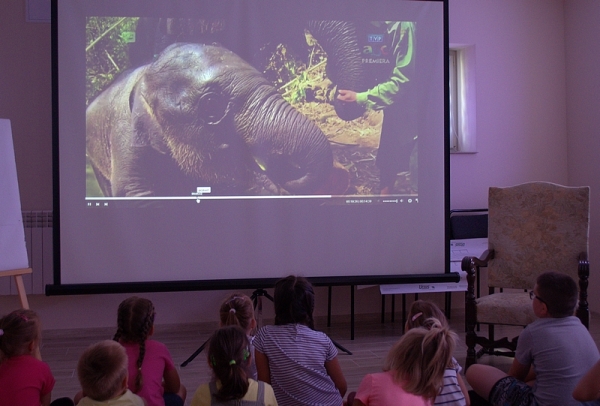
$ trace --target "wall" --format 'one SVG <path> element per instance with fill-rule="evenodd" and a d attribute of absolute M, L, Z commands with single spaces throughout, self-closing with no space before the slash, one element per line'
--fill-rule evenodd
<path fill-rule="evenodd" d="M 566 184 L 597 184 L 594 155 L 598 148 L 592 129 L 598 128 L 598 95 L 593 93 L 591 84 L 597 83 L 598 44 L 592 41 L 598 34 L 600 17 L 596 0 L 481 0 L 450 0 L 450 43 L 474 45 L 476 54 L 477 154 L 451 155 L 451 208 L 486 207 L 488 186 L 506 186 L 534 180 L 543 180 Z M 25 0 L 4 2 L 0 20 L 0 117 L 11 119 L 23 210 L 49 210 L 52 206 L 51 175 L 51 135 L 50 24 L 25 23 Z M 29 301 L 40 312 L 47 328 L 114 326 L 113 314 L 123 295 L 46 297 L 34 294 Z M 158 309 L 160 319 L 173 323 L 212 320 L 224 292 L 182 292 L 148 294 Z M 376 288 L 357 292 L 357 313 L 377 313 L 381 304 Z M 348 288 L 334 288 L 334 314 L 349 314 Z M 16 297 L 0 297 L 0 314 L 17 305 Z M 317 315 L 326 313 L 326 290 L 318 289 Z M 592 224 L 592 246 L 597 246 L 599 225 L 597 219 Z M 462 293 L 455 293 L 453 300 L 454 307 L 462 307 Z M 591 300 L 593 310 L 600 311 L 600 299 Z M 597 277 L 591 277 L 591 291 L 598 288 Z M 596 253 L 592 258 L 592 271 L 600 259 Z M 586 46 L 594 49 L 594 56 L 585 51 Z M 586 23 L 577 28 L 580 15 Z M 600 217 L 594 208 L 591 219 Z M 564 58 L 566 41 L 568 58 Z M 10 65 L 3 61 L 14 60 Z"/>
<path fill-rule="evenodd" d="M 451 154 L 451 209 L 487 207 L 487 193 L 489 186 L 509 186 L 520 183 L 540 180 L 566 184 L 568 180 L 566 119 L 563 4 L 562 0 L 449 0 L 450 43 L 475 45 L 476 73 L 476 130 L 477 154 Z"/>
<path fill-rule="evenodd" d="M 49 23 L 25 23 L 25 0 L 3 2 L 0 17 L 0 79 L 0 117 L 10 119 L 12 129 L 22 210 L 52 210 L 52 155 L 51 66 L 51 32 Z"/>
<path fill-rule="evenodd" d="M 590 185 L 591 191 L 590 262 L 591 269 L 590 292 L 597 292 L 600 288 L 600 277 L 598 273 L 600 269 L 600 208 L 598 204 L 598 192 L 600 188 L 600 161 L 598 157 L 600 153 L 599 131 L 600 127 L 600 77 L 598 73 L 600 61 L 600 4 L 597 0 L 565 0 L 566 42 L 567 114 L 569 185 Z M 595 310 L 600 309 L 600 294 L 590 294 L 590 307 Z"/>

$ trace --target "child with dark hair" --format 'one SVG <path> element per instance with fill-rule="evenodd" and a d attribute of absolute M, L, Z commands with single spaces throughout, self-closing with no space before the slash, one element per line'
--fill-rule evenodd
<path fill-rule="evenodd" d="M 128 376 L 127 356 L 124 348 L 113 340 L 105 340 L 100 342 L 93 344 L 82 353 L 77 366 L 78 379 L 81 385 L 83 398 L 76 404 L 80 406 L 109 406 L 114 405 L 145 406 L 144 400 L 130 391 L 127 386 Z"/>
<path fill-rule="evenodd" d="M 155 309 L 151 301 L 147 299 L 134 296 L 122 301 L 118 308 L 117 331 L 113 339 L 123 345 L 127 353 L 129 376 L 128 385 L 130 390 L 144 399 L 149 406 L 183 406 L 186 395 L 186 389 L 180 382 L 180 378 L 168 350 L 165 345 L 150 338 L 154 332 Z"/>
<path fill-rule="evenodd" d="M 466 379 L 477 394 L 494 405 L 558 405 L 565 406 L 581 404 L 570 396 L 578 382 L 600 357 L 599 351 L 585 326 L 573 315 L 577 304 L 578 290 L 575 281 L 568 275 L 556 272 L 546 272 L 538 276 L 535 286 L 530 293 L 533 311 L 538 318 L 524 329 L 519 337 L 514 360 L 508 373 L 487 365 L 473 365 L 467 370 Z"/>
<path fill-rule="evenodd" d="M 275 325 L 265 326 L 259 330 L 254 340 L 258 378 L 272 385 L 279 405 L 289 405 L 298 406 L 302 405 L 341 406 L 347 385 L 337 358 L 337 349 L 326 334 L 314 330 L 313 312 L 314 308 L 314 291 L 312 285 L 304 278 L 291 275 L 277 282 L 274 290 Z"/>
<path fill-rule="evenodd" d="M 246 295 L 242 293 L 232 293 L 223 302 L 219 310 L 220 320 L 220 326 L 234 325 L 239 326 L 245 331 L 249 341 L 249 346 L 252 357 L 249 367 L 250 375 L 251 379 L 257 379 L 257 372 L 254 357 L 253 337 L 252 333 L 256 326 L 256 320 L 254 314 L 254 308 L 252 300 Z"/>
<path fill-rule="evenodd" d="M 55 380 L 48 365 L 34 356 L 41 340 L 41 327 L 39 318 L 34 311 L 27 309 L 20 309 L 12 312 L 0 319 L 0 405 L 47 406 L 51 404 L 51 393 L 55 384 Z M 74 403 L 68 397 L 55 400 L 52 405 L 71 405 Z"/>
<path fill-rule="evenodd" d="M 255 380 L 249 377 L 249 368 L 252 358 L 246 333 L 240 326 L 225 326 L 214 332 L 209 341 L 209 346 L 207 354 L 208 363 L 213 373 L 213 378 L 209 383 L 201 385 L 197 390 L 191 402 L 191 406 L 208 406 L 216 404 L 223 405 L 253 405 L 278 406 L 272 388 L 269 384 Z"/>
<path fill-rule="evenodd" d="M 353 406 L 381 406 L 396 405 L 429 406 L 438 395 L 443 384 L 445 371 L 452 358 L 457 335 L 435 318 L 425 319 L 424 327 L 416 327 L 405 333 L 389 352 L 384 363 L 383 372 L 368 375 L 363 379 L 351 404 Z"/>
<path fill-rule="evenodd" d="M 468 391 L 460 374 L 462 369 L 455 358 L 451 357 L 449 364 L 446 367 L 443 378 L 443 385 L 440 393 L 438 393 L 435 399 L 434 405 L 461 406 L 469 405 L 470 403 Z M 438 306 L 433 302 L 421 300 L 415 300 L 411 305 L 405 327 L 406 331 L 414 328 L 423 327 L 427 328 L 431 327 L 431 320 L 438 320 L 441 325 L 445 328 L 449 328 L 447 320 L 444 314 Z"/>

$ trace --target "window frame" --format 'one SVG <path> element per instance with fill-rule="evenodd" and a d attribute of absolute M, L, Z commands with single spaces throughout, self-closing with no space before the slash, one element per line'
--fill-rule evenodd
<path fill-rule="evenodd" d="M 454 154 L 459 153 L 476 153 L 476 125 L 475 118 L 476 114 L 475 95 L 475 49 L 474 45 L 453 45 L 451 44 L 449 48 L 449 93 L 450 119 L 449 144 L 450 152 Z"/>

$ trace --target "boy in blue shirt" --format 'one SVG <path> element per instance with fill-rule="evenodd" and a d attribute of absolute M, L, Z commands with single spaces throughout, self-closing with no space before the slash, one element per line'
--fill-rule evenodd
<path fill-rule="evenodd" d="M 489 401 L 493 405 L 562 405 L 567 406 L 581 404 L 571 397 L 573 390 L 578 382 L 600 357 L 599 351 L 585 326 L 573 314 L 577 304 L 578 292 L 576 283 L 570 276 L 555 272 L 546 272 L 538 276 L 534 289 L 530 292 L 534 314 L 539 318 L 527 326 L 519 336 L 514 361 L 507 374 L 496 368 L 486 365 L 473 365 L 466 371 L 466 379 L 477 394 Z"/>

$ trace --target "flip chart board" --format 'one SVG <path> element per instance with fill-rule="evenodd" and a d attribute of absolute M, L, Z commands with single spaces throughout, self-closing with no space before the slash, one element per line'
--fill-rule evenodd
<path fill-rule="evenodd" d="M 0 119 L 0 277 L 3 271 L 8 271 L 25 268 L 29 268 L 24 232 L 17 176 L 11 129 L 10 120 L 6 119 Z"/>

